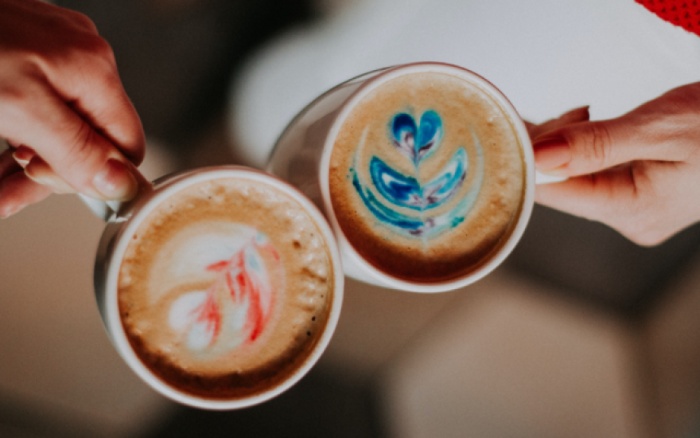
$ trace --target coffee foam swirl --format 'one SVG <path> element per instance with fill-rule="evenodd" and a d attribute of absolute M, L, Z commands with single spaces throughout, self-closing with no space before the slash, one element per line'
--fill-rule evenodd
<path fill-rule="evenodd" d="M 334 281 L 328 250 L 316 225 L 298 203 L 284 194 L 260 183 L 236 179 L 228 179 L 199 183 L 166 200 L 139 226 L 125 254 L 120 272 L 119 291 L 120 312 L 127 336 L 142 361 L 165 380 L 188 391 L 212 397 L 225 397 L 249 394 L 293 371 L 311 350 L 327 321 Z"/>
<path fill-rule="evenodd" d="M 250 227 L 223 222 L 196 225 L 176 235 L 162 250 L 166 257 L 159 258 L 153 268 L 163 274 L 158 280 L 162 283 L 150 285 L 149 290 L 163 292 L 161 299 L 168 299 L 170 294 L 177 293 L 178 297 L 171 303 L 168 321 L 173 333 L 180 336 L 173 341 L 187 347 L 189 354 L 201 357 L 214 357 L 227 353 L 242 344 L 254 342 L 266 328 L 274 302 L 273 283 L 280 290 L 284 290 L 284 272 L 281 266 L 278 252 L 269 242 L 266 236 Z M 205 290 L 195 286 L 192 291 L 184 292 L 177 286 L 188 283 L 198 285 L 198 280 L 210 284 Z M 154 305 L 158 306 L 159 297 L 152 297 Z"/>
<path fill-rule="evenodd" d="M 351 245 L 369 263 L 391 275 L 413 281 L 439 281 L 456 277 L 477 268 L 507 239 L 521 210 L 525 183 L 525 167 L 519 139 L 515 129 L 499 105 L 483 89 L 460 77 L 440 72 L 406 73 L 387 80 L 363 96 L 341 122 L 330 159 L 329 186 L 334 215 Z"/>
<path fill-rule="evenodd" d="M 442 119 L 436 111 L 428 110 L 420 117 L 420 124 L 415 123 L 413 115 L 401 112 L 393 116 L 390 126 L 392 144 L 413 165 L 410 173 L 401 172 L 372 152 L 369 163 L 364 162 L 367 132 L 367 127 L 361 137 L 349 169 L 354 187 L 366 208 L 379 223 L 405 236 L 421 238 L 424 246 L 428 246 L 428 240 L 458 226 L 462 223 L 474 204 L 483 182 L 483 149 L 479 139 L 472 130 L 473 160 L 469 159 L 468 153 L 464 147 L 458 147 L 446 163 L 433 174 L 421 173 L 421 167 L 439 147 L 442 139 Z M 470 172 L 474 174 L 466 184 Z"/>

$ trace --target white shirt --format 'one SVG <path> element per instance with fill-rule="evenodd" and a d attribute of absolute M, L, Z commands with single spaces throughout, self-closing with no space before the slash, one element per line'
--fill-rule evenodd
<path fill-rule="evenodd" d="M 618 116 L 674 87 L 700 80 L 700 37 L 664 21 L 632 0 L 487 0 L 357 0 L 330 10 L 325 20 L 284 35 L 254 56 L 234 84 L 231 99 L 230 131 L 244 164 L 263 167 L 276 138 L 298 111 L 323 91 L 351 77 L 378 68 L 411 61 L 442 61 L 461 65 L 486 77 L 506 94 L 525 119 L 539 123 L 578 106 L 590 105 L 591 118 L 598 119 Z"/>

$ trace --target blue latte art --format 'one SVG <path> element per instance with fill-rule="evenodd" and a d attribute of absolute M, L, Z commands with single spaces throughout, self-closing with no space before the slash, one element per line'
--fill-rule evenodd
<path fill-rule="evenodd" d="M 376 155 L 370 159 L 368 171 L 371 181 L 363 181 L 357 169 L 357 158 L 364 146 L 366 136 L 363 135 L 350 171 L 353 185 L 364 204 L 379 223 L 403 235 L 411 237 L 432 238 L 452 229 L 464 221 L 475 203 L 483 181 L 483 150 L 478 138 L 472 131 L 472 141 L 475 148 L 476 162 L 471 164 L 465 147 L 460 147 L 440 170 L 423 181 L 419 179 L 421 165 L 427 162 L 440 145 L 443 133 L 442 119 L 437 112 L 430 110 L 423 113 L 417 125 L 412 115 L 405 113 L 396 114 L 388 126 L 393 146 L 412 163 L 413 175 L 407 175 L 393 168 Z M 469 172 L 475 172 L 469 187 L 463 187 Z"/>

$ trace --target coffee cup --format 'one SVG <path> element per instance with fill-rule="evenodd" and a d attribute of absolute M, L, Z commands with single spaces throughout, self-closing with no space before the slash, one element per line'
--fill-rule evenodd
<path fill-rule="evenodd" d="M 468 285 L 490 273 L 506 259 L 522 236 L 533 209 L 535 178 L 533 152 L 526 127 L 514 107 L 496 87 L 480 75 L 458 66 L 434 62 L 421 62 L 386 68 L 364 74 L 339 85 L 314 100 L 293 119 L 280 136 L 270 156 L 266 169 L 300 189 L 325 213 L 337 238 L 345 273 L 358 280 L 390 288 L 418 292 L 443 292 Z"/>
<path fill-rule="evenodd" d="M 135 201 L 121 205 L 96 204 L 111 215 L 99 246 L 95 270 L 95 289 L 98 306 L 107 331 L 120 356 L 141 379 L 164 396 L 187 406 L 217 410 L 241 408 L 269 400 L 292 386 L 306 374 L 324 352 L 336 327 L 342 302 L 344 280 L 334 236 L 321 212 L 298 190 L 267 173 L 239 166 L 218 166 L 168 176 L 144 187 Z"/>

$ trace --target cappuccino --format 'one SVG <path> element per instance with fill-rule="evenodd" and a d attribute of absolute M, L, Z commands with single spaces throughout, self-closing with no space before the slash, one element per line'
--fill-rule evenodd
<path fill-rule="evenodd" d="M 445 281 L 467 275 L 489 261 L 509 239 L 523 210 L 526 184 L 526 166 L 520 137 L 509 115 L 491 95 L 478 85 L 460 76 L 441 71 L 421 71 L 397 75 L 372 85 L 336 123 L 339 127 L 332 141 L 328 180 L 332 213 L 346 239 L 358 254 L 377 269 L 391 276 L 412 282 L 425 283 Z"/>
<path fill-rule="evenodd" d="M 159 379 L 179 391 L 207 399 L 234 399 L 255 396 L 279 385 L 305 365 L 327 327 L 334 298 L 337 276 L 326 238 L 315 219 L 294 197 L 272 185 L 242 177 L 220 177 L 187 185 L 164 198 L 139 221 L 123 255 L 118 277 L 117 295 L 119 312 L 124 332 L 136 356 Z"/>

